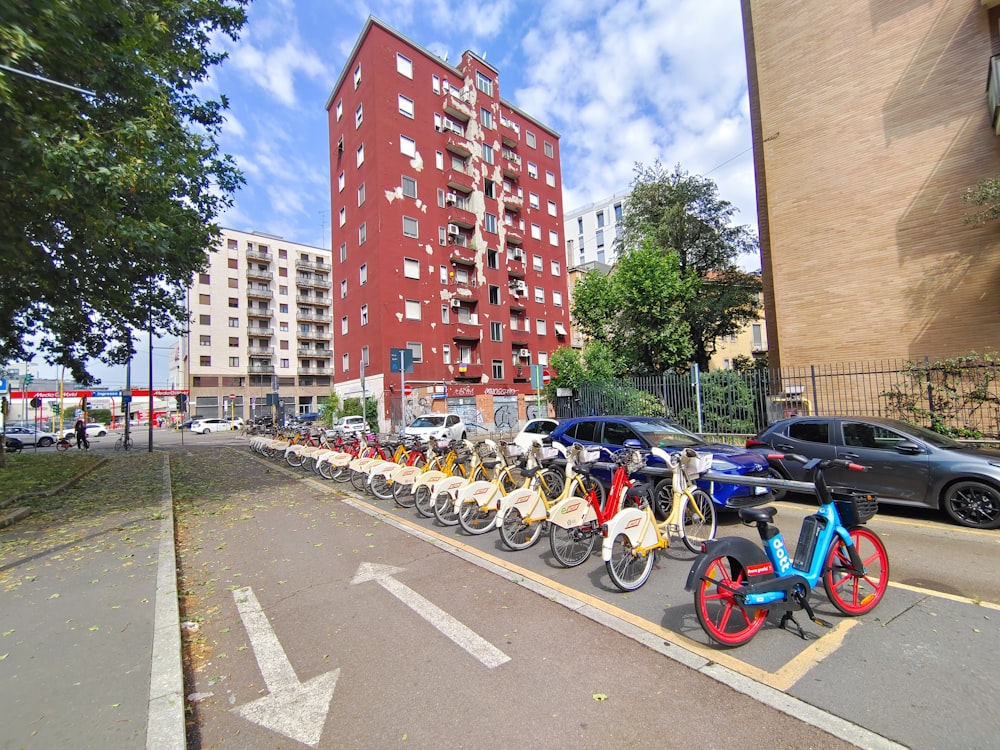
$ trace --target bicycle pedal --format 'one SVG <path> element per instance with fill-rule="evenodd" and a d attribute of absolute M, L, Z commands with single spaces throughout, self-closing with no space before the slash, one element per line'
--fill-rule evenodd
<path fill-rule="evenodd" d="M 832 623 L 826 621 L 821 618 L 817 617 L 811 618 L 814 623 L 822 627 L 829 628 L 833 627 Z"/>

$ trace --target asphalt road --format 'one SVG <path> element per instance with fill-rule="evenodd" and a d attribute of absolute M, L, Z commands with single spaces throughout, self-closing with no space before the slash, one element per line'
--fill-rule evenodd
<path fill-rule="evenodd" d="M 865 618 L 842 619 L 819 592 L 813 601 L 819 615 L 835 625 L 830 631 L 804 622 L 806 641 L 770 622 L 749 645 L 730 652 L 711 647 L 698 625 L 683 581 L 693 556 L 681 547 L 667 551 L 645 587 L 628 595 L 615 590 L 598 558 L 568 571 L 555 565 L 545 543 L 524 552 L 507 552 L 495 534 L 472 538 L 370 497 L 360 498 L 343 486 L 317 480 L 298 482 L 273 463 L 276 487 L 296 487 L 296 505 L 281 500 L 268 509 L 268 528 L 219 542 L 226 554 L 200 564 L 233 570 L 249 567 L 262 547 L 282 572 L 256 564 L 252 589 L 263 610 L 273 614 L 287 605 L 288 626 L 273 626 L 279 640 L 301 641 L 328 644 L 344 637 L 350 645 L 343 653 L 364 654 L 355 668 L 368 664 L 377 684 L 369 733 L 387 716 L 381 692 L 391 696 L 390 718 L 407 705 L 391 674 L 398 661 L 403 682 L 424 699 L 412 698 L 455 731 L 420 725 L 421 711 L 405 714 L 412 729 L 390 722 L 400 736 L 377 735 L 386 742 L 435 736 L 464 747 L 460 727 L 475 726 L 476 747 L 510 747 L 510 734 L 487 707 L 501 705 L 503 713 L 535 717 L 536 702 L 520 703 L 526 694 L 573 715 L 589 714 L 596 707 L 585 702 L 559 703 L 568 687 L 587 686 L 589 700 L 602 706 L 613 674 L 628 706 L 645 706 L 633 719 L 638 725 L 662 714 L 673 718 L 649 737 L 630 734 L 628 714 L 590 734 L 556 720 L 549 728 L 576 743 L 595 747 L 617 739 L 649 741 L 682 732 L 670 707 L 659 703 L 662 693 L 630 692 L 638 683 L 607 657 L 627 650 L 616 630 L 645 645 L 660 685 L 684 685 L 672 695 L 707 695 L 705 685 L 676 682 L 689 677 L 711 677 L 737 689 L 724 702 L 727 716 L 742 716 L 746 697 L 770 714 L 784 697 L 794 706 L 786 711 L 862 746 L 991 747 L 998 719 L 991 685 L 998 666 L 1000 599 L 994 575 L 1000 553 L 998 533 L 963 530 L 937 519 L 935 514 L 886 509 L 871 522 L 889 548 L 893 584 L 879 608 Z M 436 606 L 518 663 L 489 668 L 487 683 L 479 665 L 467 676 L 469 649 L 444 641 L 412 603 L 413 598 Z M 243 654 L 248 648 L 237 602 L 222 596 L 212 605 L 227 613 L 227 633 L 242 632 Z M 791 539 L 808 505 L 781 502 L 778 522 Z M 205 436 L 184 435 L 186 446 L 231 444 L 246 450 L 243 438 L 222 433 Z M 493 680 L 493 675 L 522 668 L 522 659 L 545 669 L 523 672 L 524 683 Z M 213 732 L 212 696 L 197 712 L 207 733 Z M 384 576 L 360 572 L 365 564 L 388 565 L 401 571 Z M 723 518 L 718 534 L 748 533 L 730 518 Z M 324 646 L 323 664 L 335 669 L 342 652 Z M 721 734 L 726 745 L 753 737 L 737 736 L 730 720 Z M 245 582 L 222 574 L 217 582 L 242 591 Z M 785 747 L 811 746 L 812 740 L 792 734 Z M 701 747 L 712 733 L 697 710 L 701 726 Z M 373 653 L 390 645 L 387 666 Z M 351 615 L 356 606 L 373 608 L 359 620 Z M 424 654 L 423 667 L 409 663 L 415 650 Z M 532 739 L 547 725 L 528 722 Z M 338 676 L 334 706 L 342 693 L 343 669 Z M 241 564 L 222 559 L 238 548 Z M 226 697 L 231 706 L 243 704 L 235 691 Z M 529 642 L 540 644 L 537 651 L 516 649 Z M 596 670 L 606 681 L 589 681 L 587 675 Z M 269 693 L 258 677 L 253 683 L 262 695 Z M 330 560 L 314 550 L 337 549 Z M 757 723 L 740 718 L 740 731 Z M 307 675 L 324 675 L 316 665 Z M 587 617 L 568 617 L 567 609 Z M 252 662 L 239 673 L 254 672 Z"/>

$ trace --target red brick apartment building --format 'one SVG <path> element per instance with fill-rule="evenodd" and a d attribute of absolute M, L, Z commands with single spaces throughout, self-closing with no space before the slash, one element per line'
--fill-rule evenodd
<path fill-rule="evenodd" d="M 497 70 L 476 54 L 465 52 L 455 67 L 373 18 L 368 19 L 327 103 L 330 139 L 334 362 L 336 389 L 342 395 L 360 395 L 362 359 L 367 395 L 386 396 L 385 416 L 398 407 L 401 374 L 390 371 L 390 349 L 410 349 L 415 369 L 404 377 L 417 388 L 416 398 L 490 421 L 493 410 L 520 402 L 519 415 L 524 418 L 524 394 L 531 393 L 530 364 L 547 364 L 549 353 L 568 343 L 569 313 L 564 249 L 559 134 L 501 98 Z"/>
<path fill-rule="evenodd" d="M 798 366 L 891 358 L 949 357 L 1000 346 L 1000 223 L 977 226 L 965 221 L 972 209 L 961 200 L 964 192 L 985 178 L 1000 176 L 1000 133 L 997 56 L 1000 45 L 1000 0 L 930 0 L 923 2 L 858 2 L 790 3 L 783 0 L 742 0 L 752 117 L 769 359 L 773 366 Z"/>

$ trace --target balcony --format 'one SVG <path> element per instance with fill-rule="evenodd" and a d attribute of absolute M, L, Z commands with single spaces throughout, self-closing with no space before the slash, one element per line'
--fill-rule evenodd
<path fill-rule="evenodd" d="M 248 307 L 247 312 L 247 318 L 259 318 L 270 319 L 274 313 L 271 307 L 262 308 L 258 307 Z"/>
<path fill-rule="evenodd" d="M 246 295 L 248 298 L 265 299 L 269 300 L 273 298 L 273 292 L 269 289 L 264 289 L 251 286 L 247 288 Z"/>
<path fill-rule="evenodd" d="M 504 176 L 510 179 L 515 180 L 519 179 L 522 170 L 519 157 L 517 160 L 504 156 L 501 160 L 501 165 Z"/>
<path fill-rule="evenodd" d="M 449 224 L 454 224 L 466 229 L 473 229 L 476 225 L 476 217 L 474 213 L 457 205 L 448 206 L 447 220 Z"/>
<path fill-rule="evenodd" d="M 995 55 L 990 58 L 988 74 L 987 94 L 989 111 L 992 127 L 996 135 L 1000 135 L 1000 55 Z"/>
<path fill-rule="evenodd" d="M 454 376 L 456 380 L 470 380 L 481 381 L 484 369 L 482 364 L 473 364 L 459 363 L 455 368 Z"/>
<path fill-rule="evenodd" d="M 295 268 L 298 270 L 304 270 L 319 271 L 328 273 L 332 270 L 331 265 L 320 260 L 316 261 L 309 261 L 298 259 L 295 263 Z"/>
<path fill-rule="evenodd" d="M 250 364 L 247 371 L 251 374 L 272 374 L 275 372 L 275 368 L 273 364 Z"/>
<path fill-rule="evenodd" d="M 256 268 L 248 267 L 246 273 L 246 278 L 249 280 L 258 280 L 269 281 L 273 279 L 273 272 L 265 270 L 260 270 Z"/>
<path fill-rule="evenodd" d="M 270 327 L 256 326 L 248 326 L 247 331 L 248 336 L 253 337 L 271 337 L 274 333 L 274 329 Z"/>
<path fill-rule="evenodd" d="M 249 249 L 249 247 L 246 252 L 246 258 L 267 262 L 271 262 L 272 257 L 268 250 Z"/>
<path fill-rule="evenodd" d="M 453 168 L 446 171 L 446 180 L 448 185 L 451 190 L 457 191 L 468 194 L 474 191 L 474 181 L 472 176 L 463 171 Z"/>
<path fill-rule="evenodd" d="M 521 211 L 523 207 L 523 198 L 515 194 L 505 193 L 501 193 L 500 200 L 503 206 L 503 210 L 510 212 L 517 213 Z"/>
<path fill-rule="evenodd" d="M 321 307 L 328 307 L 331 305 L 332 297 L 321 297 L 310 295 L 296 295 L 295 299 L 296 303 Z"/>
<path fill-rule="evenodd" d="M 448 151 L 457 155 L 464 159 L 466 159 L 471 156 L 473 152 L 473 148 L 469 141 L 462 135 L 452 132 L 447 132 L 445 140 L 445 146 Z"/>
<path fill-rule="evenodd" d="M 477 251 L 475 247 L 466 247 L 459 245 L 453 245 L 451 248 L 450 259 L 452 263 L 471 266 L 475 266 L 477 261 Z"/>
<path fill-rule="evenodd" d="M 324 332 L 312 331 L 306 332 L 298 331 L 297 334 L 298 339 L 330 342 L 332 339 L 332 333 L 328 331 Z"/>
<path fill-rule="evenodd" d="M 274 347 L 257 347 L 249 346 L 247 352 L 249 357 L 269 357 L 274 355 Z"/>
<path fill-rule="evenodd" d="M 331 368 L 323 368 L 301 367 L 301 366 L 297 368 L 297 374 L 303 376 L 328 376 L 332 375 L 333 369 Z"/>
<path fill-rule="evenodd" d="M 306 322 L 315 322 L 328 323 L 332 322 L 332 316 L 320 313 L 308 312 L 300 310 L 296 312 L 296 320 Z"/>
<path fill-rule="evenodd" d="M 297 349 L 297 356 L 305 358 L 322 359 L 328 359 L 332 357 L 333 353 L 332 349 L 324 348 L 305 348 L 301 347 Z"/>
<path fill-rule="evenodd" d="M 450 86 L 443 98 L 443 109 L 447 114 L 464 123 L 470 120 L 472 115 L 472 111 L 469 101 L 471 97 L 468 93 L 459 89 Z"/>
<path fill-rule="evenodd" d="M 519 125 L 503 116 L 500 116 L 500 131 L 503 145 L 512 148 L 518 146 L 520 135 L 520 130 Z"/>
<path fill-rule="evenodd" d="M 326 277 L 311 275 L 296 275 L 296 284 L 301 286 L 325 289 L 329 289 L 331 285 L 330 280 Z"/>
<path fill-rule="evenodd" d="M 505 234 L 507 245 L 517 245 L 519 246 L 523 244 L 523 235 L 517 230 L 510 228 L 506 228 Z"/>

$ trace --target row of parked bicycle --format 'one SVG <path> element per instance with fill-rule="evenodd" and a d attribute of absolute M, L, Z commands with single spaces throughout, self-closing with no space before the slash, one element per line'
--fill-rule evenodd
<path fill-rule="evenodd" d="M 876 607 L 888 585 L 888 557 L 880 538 L 864 524 L 878 509 L 873 497 L 841 488 L 832 493 L 823 479 L 823 469 L 833 466 L 864 470 L 843 459 L 810 460 L 786 454 L 785 460 L 801 460 L 811 471 L 821 508 L 805 518 L 793 556 L 773 522 L 774 507 L 739 508 L 741 521 L 757 527 L 762 546 L 740 537 L 717 538 L 716 503 L 695 481 L 711 467 L 712 456 L 689 448 L 668 452 L 656 447 L 650 452 L 671 468 L 672 497 L 670 503 L 657 502 L 658 518 L 648 485 L 636 483 L 647 454 L 629 445 L 615 453 L 580 445 L 536 444 L 527 452 L 513 444 L 461 441 L 422 443 L 412 440 L 391 442 L 357 436 L 310 444 L 253 436 L 249 446 L 260 454 L 315 473 L 328 481 L 350 482 L 358 492 L 366 492 L 475 536 L 497 530 L 504 545 L 512 550 L 528 549 L 547 534 L 554 559 L 567 568 L 585 563 L 600 540 L 601 555 L 612 583 L 622 591 L 634 591 L 648 581 L 657 553 L 677 539 L 698 556 L 688 574 L 686 588 L 693 593 L 698 619 L 710 639 L 725 647 L 743 645 L 757 633 L 771 611 L 783 613 L 781 625 L 796 624 L 791 612 L 804 609 L 813 622 L 828 625 L 815 615 L 808 600 L 811 591 L 822 581 L 829 600 L 845 615 L 861 615 Z M 595 464 L 614 469 L 607 487 L 592 475 Z"/>

